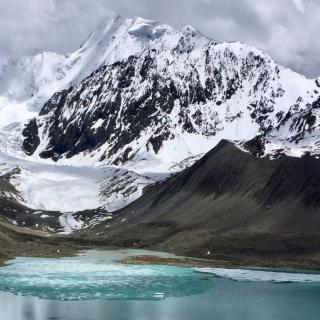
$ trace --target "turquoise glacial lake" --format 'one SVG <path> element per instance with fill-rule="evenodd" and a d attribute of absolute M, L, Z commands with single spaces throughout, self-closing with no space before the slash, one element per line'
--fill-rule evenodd
<path fill-rule="evenodd" d="M 58 259 L 26 258 L 16 258 L 0 269 L 0 320 L 131 320 L 170 319 L 193 320 L 283 320 L 320 320 L 320 274 L 315 272 L 288 272 L 268 270 L 249 270 L 243 269 L 233 270 L 209 268 L 182 268 L 166 266 L 145 266 L 123 265 L 115 261 L 128 256 L 146 254 L 171 257 L 171 255 L 137 250 L 119 250 L 115 251 L 89 251 L 77 257 Z"/>

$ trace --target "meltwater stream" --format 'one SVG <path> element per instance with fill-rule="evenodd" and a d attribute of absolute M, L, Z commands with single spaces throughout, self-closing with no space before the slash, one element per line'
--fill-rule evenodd
<path fill-rule="evenodd" d="M 138 250 L 118 250 L 116 251 L 90 251 L 78 257 L 59 259 L 17 258 L 4 267 L 0 269 L 0 320 L 92 320 L 121 319 L 131 320 L 158 319 L 164 320 L 177 319 L 189 320 L 193 319 L 242 320 L 320 319 L 320 273 L 290 273 L 270 271 L 248 270 L 200 269 L 183 268 L 164 266 L 143 266 L 119 264 L 115 261 L 130 255 L 152 254 L 170 257 L 170 255 Z"/>

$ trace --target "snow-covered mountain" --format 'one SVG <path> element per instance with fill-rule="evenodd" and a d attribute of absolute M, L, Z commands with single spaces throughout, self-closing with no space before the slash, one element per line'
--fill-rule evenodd
<path fill-rule="evenodd" d="M 16 148 L 18 139 L 20 147 L 22 140 L 21 130 L 19 124 L 24 124 L 33 117 L 37 116 L 43 105 L 54 93 L 70 87 L 71 85 L 79 82 L 101 66 L 109 64 L 128 57 L 131 53 L 135 53 L 134 48 L 142 47 L 143 43 L 133 43 L 131 47 L 129 45 L 130 41 L 118 43 L 115 39 L 115 34 L 118 39 L 123 39 L 131 22 L 119 16 L 110 18 L 102 22 L 90 36 L 88 40 L 75 52 L 66 56 L 50 52 L 44 52 L 28 57 L 17 57 L 0 58 L 0 139 L 6 142 L 0 145 L 0 150 L 16 155 L 20 151 Z"/>
<path fill-rule="evenodd" d="M 17 165 L 17 170 L 10 180 L 18 189 L 23 196 L 18 201 L 32 208 L 50 210 L 73 211 L 96 208 L 94 207 L 102 206 L 110 212 L 140 197 L 145 186 L 159 179 L 159 175 L 141 176 L 132 171 L 110 167 L 97 169 L 83 168 L 78 169 L 70 166 L 56 166 L 47 161 L 27 157 L 22 150 L 23 137 L 21 133 L 26 123 L 38 114 L 46 101 L 56 92 L 67 88 L 79 82 L 101 66 L 111 64 L 119 59 L 126 58 L 133 52 L 133 48 L 144 47 L 142 42 L 133 43 L 130 49 L 129 44 L 130 40 L 117 43 L 114 37 L 115 33 L 120 40 L 125 36 L 131 22 L 119 16 L 107 20 L 101 23 L 79 50 L 67 56 L 49 52 L 40 53 L 30 57 L 0 59 L 0 152 L 0 163 Z M 61 199 L 69 199 L 62 202 Z"/>
<path fill-rule="evenodd" d="M 138 48 L 144 45 L 134 42 L 130 48 L 130 40 L 119 43 L 116 39 L 120 40 L 127 36 L 127 31 L 131 21 L 118 16 L 103 21 L 91 35 L 87 41 L 75 52 L 66 56 L 57 54 L 52 52 L 42 52 L 30 57 L 14 58 L 4 58 L 0 59 L 0 96 L 14 101 L 25 101 L 31 109 L 35 109 L 39 111 L 43 104 L 56 92 L 69 87 L 69 86 L 82 80 L 102 65 L 110 64 L 120 59 L 124 59 L 133 54 L 137 53 Z"/>
<path fill-rule="evenodd" d="M 42 109 L 39 115 L 28 124 L 23 133 L 25 137 L 23 147 L 27 154 L 37 158 L 51 159 L 60 163 L 83 164 L 97 164 L 126 165 L 139 171 L 152 169 L 156 171 L 167 171 L 172 165 L 207 152 L 222 139 L 245 141 L 258 137 L 263 151 L 261 155 L 273 155 L 283 152 L 290 154 L 320 153 L 317 144 L 317 133 L 319 129 L 318 107 L 320 100 L 318 80 L 310 80 L 290 70 L 277 65 L 268 55 L 254 48 L 238 42 L 228 43 L 218 43 L 204 36 L 191 26 L 176 30 L 160 23 L 139 18 L 127 19 L 117 17 L 100 26 L 78 52 L 71 56 L 84 54 L 83 60 L 97 56 L 101 57 L 94 66 L 99 68 L 83 80 L 62 91 L 55 93 Z M 93 65 L 88 63 L 91 67 L 78 74 L 84 75 Z"/>
<path fill-rule="evenodd" d="M 260 156 L 277 157 L 284 153 L 297 156 L 320 154 L 319 131 L 320 80 L 306 78 L 277 64 L 266 54 L 257 49 L 238 42 L 218 43 L 206 37 L 190 25 L 178 30 L 161 23 L 140 18 L 128 19 L 118 16 L 103 21 L 78 50 L 66 56 L 47 52 L 24 58 L 9 58 L 0 60 L 0 150 L 2 163 L 17 163 L 19 170 L 13 176 L 13 182 L 26 202 L 33 208 L 52 210 L 73 211 L 102 206 L 109 211 L 117 210 L 141 196 L 145 187 L 192 164 L 223 139 L 233 140 L 242 148 Z M 107 166 L 99 170 L 99 177 L 94 174 L 87 180 L 91 168 L 79 169 L 70 166 Z M 65 181 L 74 194 L 70 201 L 59 201 L 61 195 L 66 196 Z M 80 201 L 76 200 L 88 185 L 91 191 Z M 3 155 L 10 154 L 11 158 Z"/>

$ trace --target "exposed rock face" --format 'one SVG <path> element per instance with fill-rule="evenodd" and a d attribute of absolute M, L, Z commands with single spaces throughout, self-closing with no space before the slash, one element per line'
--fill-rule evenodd
<path fill-rule="evenodd" d="M 29 123 L 27 127 L 23 130 L 22 135 L 29 139 L 25 139 L 23 143 L 23 148 L 25 151 L 27 155 L 32 155 L 38 147 L 40 143 L 39 133 L 37 124 L 36 119 L 32 119 Z"/>

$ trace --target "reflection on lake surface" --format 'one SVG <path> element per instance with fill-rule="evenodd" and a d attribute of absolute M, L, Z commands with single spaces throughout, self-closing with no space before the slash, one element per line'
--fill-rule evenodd
<path fill-rule="evenodd" d="M 218 278 L 211 274 L 196 272 L 191 269 L 165 266 L 137 266 L 116 264 L 112 261 L 130 255 L 155 253 L 128 250 L 102 252 L 92 251 L 76 258 L 54 259 L 16 258 L 10 265 L 0 269 L 0 320 L 89 320 L 122 319 L 213 319 L 222 320 L 297 319 L 320 320 L 320 286 L 318 282 L 306 283 L 287 283 L 257 282 L 246 274 L 248 281 L 234 281 L 230 279 Z M 216 269 L 215 273 L 222 272 Z M 257 271 L 253 276 L 257 277 Z"/>

